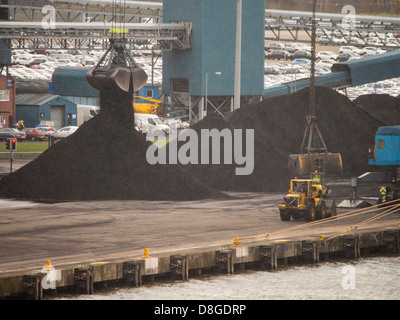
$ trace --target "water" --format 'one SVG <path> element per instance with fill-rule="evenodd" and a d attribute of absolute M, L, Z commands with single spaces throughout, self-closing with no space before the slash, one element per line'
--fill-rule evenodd
<path fill-rule="evenodd" d="M 278 300 L 292 299 L 300 300 L 400 300 L 400 257 L 375 257 L 348 261 L 321 263 L 315 266 L 311 265 L 295 266 L 280 268 L 276 271 L 247 271 L 232 275 L 204 276 L 190 279 L 186 282 L 168 282 L 145 285 L 139 288 L 119 288 L 105 291 L 92 295 L 68 296 L 58 297 L 62 299 L 95 300 Z"/>

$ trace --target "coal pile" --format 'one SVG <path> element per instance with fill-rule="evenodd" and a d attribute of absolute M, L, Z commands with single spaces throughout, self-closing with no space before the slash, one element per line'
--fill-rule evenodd
<path fill-rule="evenodd" d="M 144 200 L 192 200 L 208 198 L 219 198 L 221 194 L 192 175 L 181 166 L 149 165 L 146 159 L 146 151 L 150 143 L 132 127 L 128 128 L 122 128 L 119 122 L 111 121 L 100 114 L 83 125 L 71 136 L 57 143 L 36 159 L 2 180 L 0 184 L 1 195 L 8 198 L 30 199 L 40 201 L 91 200 L 110 200 L 121 199 Z"/>
<path fill-rule="evenodd" d="M 353 102 L 355 106 L 361 109 L 374 118 L 381 122 L 383 126 L 389 126 L 400 125 L 400 98 L 396 97 L 386 94 L 368 94 L 357 97 Z"/>
<path fill-rule="evenodd" d="M 301 146 L 306 124 L 306 115 L 308 111 L 308 89 L 304 89 L 294 94 L 267 99 L 261 102 L 245 106 L 227 116 L 225 120 L 215 115 L 210 115 L 192 128 L 199 132 L 203 129 L 216 127 L 232 129 L 254 129 L 255 135 L 254 172 L 250 175 L 239 176 L 234 174 L 235 164 L 207 166 L 191 165 L 189 171 L 213 186 L 222 190 L 241 191 L 255 191 L 262 192 L 287 190 L 289 179 L 294 177 L 292 173 L 288 171 L 288 160 L 289 154 L 300 153 Z M 344 174 L 348 176 L 358 175 L 370 170 L 368 163 L 368 148 L 374 145 L 374 135 L 381 122 L 354 105 L 348 98 L 328 88 L 316 87 L 316 109 L 317 123 L 329 151 L 341 153 L 344 167 Z"/>
<path fill-rule="evenodd" d="M 0 181 L 0 193 L 2 197 L 46 201 L 95 200 L 115 200 L 119 199 L 144 200 L 193 200 L 224 197 L 222 194 L 192 175 L 182 165 L 150 165 L 146 158 L 146 152 L 151 143 L 134 129 L 134 115 L 132 106 L 133 92 L 125 92 L 114 87 L 110 86 L 109 90 L 103 90 L 100 97 L 101 105 L 101 113 L 85 123 L 72 135 L 62 140 L 44 152 L 39 157 Z"/>
<path fill-rule="evenodd" d="M 235 129 L 254 129 L 254 171 L 249 175 L 236 175 L 235 170 L 239 165 L 235 163 L 225 164 L 222 156 L 220 164 L 200 164 L 149 165 L 146 159 L 146 151 L 150 143 L 134 129 L 131 111 L 126 108 L 117 116 L 113 117 L 114 112 L 104 112 L 84 124 L 70 137 L 57 143 L 32 162 L 0 181 L 0 192 L 5 197 L 40 200 L 99 200 L 122 199 L 155 200 L 191 200 L 224 197 L 219 191 L 266 192 L 282 192 L 287 191 L 289 179 L 295 176 L 288 169 L 288 154 L 299 153 L 306 125 L 306 115 L 308 111 L 308 89 L 304 89 L 294 94 L 267 99 L 261 102 L 248 105 L 223 117 L 211 114 L 192 127 L 200 138 L 202 129 L 228 129 L 231 133 Z M 341 153 L 345 176 L 350 177 L 359 175 L 372 169 L 368 164 L 368 148 L 374 145 L 374 136 L 378 127 L 383 125 L 383 119 L 375 115 L 375 109 L 381 115 L 385 107 L 392 108 L 389 103 L 380 101 L 375 108 L 369 108 L 368 102 L 382 97 L 368 97 L 352 102 L 346 97 L 328 88 L 316 87 L 316 109 L 317 123 L 329 151 Z M 108 103 L 115 103 L 115 108 L 121 107 L 120 103 L 109 95 Z M 392 123 L 400 122 L 400 118 L 392 114 Z M 223 155 L 223 143 L 221 142 L 220 155 Z M 180 147 L 186 142 L 179 142 Z"/>

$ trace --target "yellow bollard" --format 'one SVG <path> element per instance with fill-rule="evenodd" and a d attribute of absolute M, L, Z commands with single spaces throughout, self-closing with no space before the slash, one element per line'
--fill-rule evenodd
<path fill-rule="evenodd" d="M 234 242 L 234 247 L 240 247 L 240 245 L 239 238 L 237 237 L 236 236 L 234 240 L 233 244 Z"/>
<path fill-rule="evenodd" d="M 144 256 L 141 258 L 150 258 L 149 251 L 149 249 L 147 248 L 145 248 L 143 254 Z"/>

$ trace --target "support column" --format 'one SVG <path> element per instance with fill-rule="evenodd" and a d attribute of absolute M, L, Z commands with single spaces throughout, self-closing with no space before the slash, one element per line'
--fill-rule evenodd
<path fill-rule="evenodd" d="M 356 259 L 360 257 L 360 245 L 359 236 L 357 235 L 352 235 L 344 238 L 343 243 L 344 253 L 346 257 L 350 258 L 354 258 Z"/>
<path fill-rule="evenodd" d="M 174 279 L 178 279 L 179 276 L 183 282 L 188 280 L 188 269 L 189 271 L 187 257 L 185 256 L 179 255 L 175 255 L 170 257 L 170 270 L 171 278 Z"/>
<path fill-rule="evenodd" d="M 140 287 L 142 284 L 142 269 L 140 264 L 136 262 L 124 262 L 123 267 L 123 276 L 126 283 L 132 286 L 136 287 Z"/>
<path fill-rule="evenodd" d="M 260 260 L 262 264 L 262 267 L 266 269 L 270 269 L 274 270 L 277 269 L 277 257 L 276 253 L 275 246 L 273 246 L 261 245 L 259 248 L 259 252 Z"/>
<path fill-rule="evenodd" d="M 309 263 L 318 263 L 319 261 L 319 245 L 317 242 L 313 241 L 303 241 L 302 244 L 302 255 L 304 262 Z"/>
<path fill-rule="evenodd" d="M 234 270 L 234 268 L 232 256 L 232 250 L 222 250 L 216 252 L 216 264 L 220 272 L 224 272 L 227 274 L 233 274 Z"/>
<path fill-rule="evenodd" d="M 33 276 L 27 275 L 23 276 L 23 289 L 24 293 L 28 295 L 31 298 L 35 300 L 42 300 L 43 293 L 43 289 L 41 283 L 42 279 L 41 276 L 35 276 Z"/>
<path fill-rule="evenodd" d="M 383 242 L 385 246 L 386 251 L 390 253 L 398 253 L 400 250 L 400 229 L 398 230 L 390 230 L 384 231 L 383 236 Z"/>
<path fill-rule="evenodd" d="M 74 269 L 74 285 L 77 291 L 81 293 L 89 294 L 93 294 L 94 281 L 92 268 L 88 267 L 90 268 L 78 268 Z"/>

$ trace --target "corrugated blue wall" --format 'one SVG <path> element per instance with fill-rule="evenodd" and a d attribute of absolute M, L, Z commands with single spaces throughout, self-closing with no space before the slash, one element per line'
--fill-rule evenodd
<path fill-rule="evenodd" d="M 17 104 L 16 111 L 16 117 L 17 121 L 16 122 L 23 119 L 25 127 L 28 128 L 35 127 L 40 121 L 40 117 L 39 106 L 29 106 L 25 105 L 19 106 Z"/>
<path fill-rule="evenodd" d="M 25 105 L 21 104 L 16 106 L 16 116 L 18 120 L 24 120 L 25 127 L 34 127 L 42 121 L 51 120 L 51 106 L 61 105 L 65 105 L 64 112 L 64 126 L 68 125 L 68 112 L 76 117 L 72 116 L 71 125 L 77 125 L 77 106 L 70 101 L 62 98 L 63 97 L 54 96 L 54 98 L 39 105 Z M 44 113 L 44 117 L 40 117 L 40 113 Z"/>
<path fill-rule="evenodd" d="M 205 79 L 208 72 L 208 95 L 234 95 L 235 58 L 236 26 L 236 0 L 163 0 L 163 22 L 168 23 L 172 20 L 185 21 L 192 21 L 193 30 L 191 50 L 176 50 L 163 52 L 163 93 L 170 93 L 170 78 L 189 78 L 189 95 L 205 96 Z M 264 88 L 264 46 L 265 4 L 264 0 L 243 0 L 242 39 L 241 95 L 262 95 Z M 221 72 L 221 75 L 215 75 L 214 72 Z"/>

